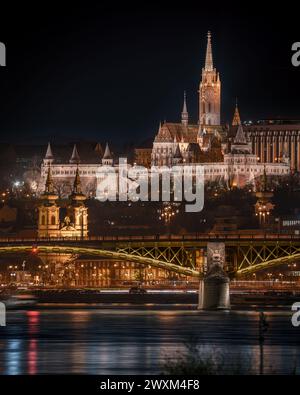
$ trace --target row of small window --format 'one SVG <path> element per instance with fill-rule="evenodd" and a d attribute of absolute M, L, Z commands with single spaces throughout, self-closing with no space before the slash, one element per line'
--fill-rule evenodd
<path fill-rule="evenodd" d="M 70 171 L 64 170 L 66 171 L 61 170 L 61 171 L 59 170 L 55 170 L 57 171 L 53 171 L 53 175 L 75 175 L 76 173 L 76 171 Z M 96 173 L 96 171 L 79 171 L 79 174 L 82 175 L 95 175 Z"/>
<path fill-rule="evenodd" d="M 226 168 L 220 169 L 206 169 L 205 168 L 204 173 L 227 173 L 228 171 L 228 169 Z M 285 173 L 289 170 L 281 169 L 274 169 L 272 172 L 273 174 L 278 173 Z M 257 169 L 252 169 L 247 168 L 246 171 L 247 172 L 253 172 L 257 173 L 257 172 L 261 173 L 263 172 Z M 234 172 L 238 171 L 243 172 L 246 170 L 244 168 L 240 169 L 234 168 L 233 170 Z"/>

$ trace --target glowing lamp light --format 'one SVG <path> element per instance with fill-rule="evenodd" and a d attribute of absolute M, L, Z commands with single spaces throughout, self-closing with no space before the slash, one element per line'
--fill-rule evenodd
<path fill-rule="evenodd" d="M 32 254 L 36 254 L 38 251 L 38 250 L 37 246 L 33 246 L 32 249 Z"/>

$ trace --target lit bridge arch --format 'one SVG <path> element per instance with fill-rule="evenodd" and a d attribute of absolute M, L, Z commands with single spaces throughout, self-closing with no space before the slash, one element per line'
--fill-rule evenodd
<path fill-rule="evenodd" d="M 259 244 L 251 243 L 247 246 L 243 245 L 238 245 L 235 253 L 237 262 L 235 266 L 234 275 L 239 276 L 251 274 L 263 270 L 268 270 L 284 264 L 294 263 L 298 261 L 300 262 L 300 251 L 299 238 L 298 240 L 285 243 L 279 241 L 272 243 L 257 243 Z"/>
<path fill-rule="evenodd" d="M 179 274 L 192 277 L 200 277 L 201 273 L 193 268 L 186 267 L 181 265 L 150 257 L 141 255 L 131 254 L 124 250 L 114 251 L 103 249 L 87 247 L 47 245 L 38 245 L 36 248 L 36 253 L 57 254 L 87 255 L 108 258 L 117 259 L 131 262 L 142 265 L 150 265 L 148 266 L 159 268 L 178 273 Z M 33 250 L 32 246 L 26 245 L 28 246 L 0 246 L 0 254 L 32 254 Z"/>
<path fill-rule="evenodd" d="M 204 268 L 203 264 L 208 242 L 220 242 L 225 244 L 226 259 L 225 269 L 233 278 L 273 268 L 280 265 L 300 261 L 300 235 L 276 234 L 194 234 L 191 235 L 151 236 L 134 236 L 126 237 L 114 236 L 110 237 L 98 236 L 81 239 L 20 239 L 14 238 L 0 239 L 0 254 L 19 253 L 32 253 L 32 247 L 36 245 L 39 253 L 56 254 L 86 255 L 123 260 L 142 265 L 156 267 L 192 277 L 202 277 Z M 198 260 L 200 250 L 202 259 Z"/>

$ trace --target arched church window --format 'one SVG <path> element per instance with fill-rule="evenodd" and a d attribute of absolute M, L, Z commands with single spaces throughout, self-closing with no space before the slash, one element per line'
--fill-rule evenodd
<path fill-rule="evenodd" d="M 44 225 L 45 225 L 45 216 L 43 215 L 41 219 L 41 224 Z"/>
<path fill-rule="evenodd" d="M 53 214 L 51 217 L 51 225 L 55 225 L 56 223 L 56 218 Z"/>

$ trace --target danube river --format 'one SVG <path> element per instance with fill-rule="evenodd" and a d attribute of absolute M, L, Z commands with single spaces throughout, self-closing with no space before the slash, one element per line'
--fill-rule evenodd
<path fill-rule="evenodd" d="M 197 339 L 202 355 L 212 355 L 216 358 L 221 358 L 226 365 L 240 361 L 253 373 L 259 372 L 261 350 L 258 339 L 258 312 L 247 310 L 224 312 L 201 312 L 190 309 L 164 308 L 152 310 L 150 306 L 143 308 L 102 308 L 83 306 L 68 308 L 36 308 L 26 311 L 8 311 L 7 316 L 7 326 L 0 328 L 0 373 L 9 375 L 24 374 L 148 374 L 162 373 L 166 359 L 175 358 L 184 350 L 184 343 Z M 267 333 L 263 352 L 265 373 L 282 374 L 300 373 L 300 328 L 294 328 L 291 323 L 291 311 L 266 311 L 267 319 L 270 325 Z"/>

